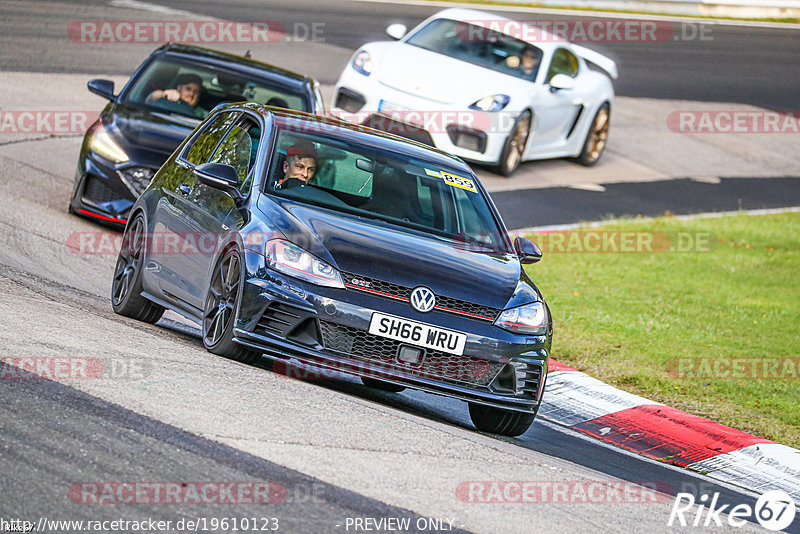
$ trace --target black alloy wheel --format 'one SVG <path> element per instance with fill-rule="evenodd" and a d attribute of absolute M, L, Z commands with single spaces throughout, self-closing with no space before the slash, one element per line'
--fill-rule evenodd
<path fill-rule="evenodd" d="M 143 215 L 139 213 L 126 226 L 121 247 L 115 269 L 113 278 L 111 295 L 113 308 L 116 313 L 151 324 L 157 322 L 163 314 L 165 309 L 142 296 L 142 273 L 147 241 L 145 220 Z"/>
<path fill-rule="evenodd" d="M 233 341 L 233 333 L 238 305 L 242 290 L 242 265 L 240 253 L 234 248 L 230 248 L 218 262 L 213 272 L 205 304 L 202 325 L 202 338 L 205 348 L 211 352 L 244 363 L 252 363 L 258 360 L 261 356 L 260 352 L 243 346 Z"/>

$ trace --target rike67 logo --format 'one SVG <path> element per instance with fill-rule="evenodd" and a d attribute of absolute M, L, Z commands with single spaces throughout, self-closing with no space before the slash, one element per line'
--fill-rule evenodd
<path fill-rule="evenodd" d="M 795 504 L 790 495 L 780 490 L 772 490 L 760 495 L 753 508 L 747 504 L 739 504 L 732 507 L 728 504 L 722 505 L 718 504 L 719 498 L 719 493 L 714 493 L 710 499 L 708 494 L 703 494 L 697 502 L 691 493 L 678 493 L 674 502 L 667 525 L 671 527 L 675 525 L 700 527 L 719 526 L 742 527 L 749 521 L 756 521 L 764 528 L 774 531 L 780 531 L 792 524 L 796 514 Z M 724 519 L 721 514 L 727 514 Z"/>

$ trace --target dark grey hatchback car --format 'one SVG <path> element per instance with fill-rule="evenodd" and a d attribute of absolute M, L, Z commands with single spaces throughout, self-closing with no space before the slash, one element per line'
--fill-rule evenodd
<path fill-rule="evenodd" d="M 468 166 L 456 157 L 392 135 L 313 115 L 242 103 L 216 109 L 173 153 L 132 208 L 114 274 L 111 300 L 116 313 L 155 323 L 167 307 L 201 323 L 204 346 L 211 352 L 249 363 L 264 356 L 274 361 L 295 361 L 327 370 L 359 376 L 366 385 L 390 391 L 411 388 L 467 401 L 472 421 L 479 430 L 507 435 L 522 435 L 535 419 L 545 386 L 553 326 L 547 304 L 521 265 L 540 260 L 541 251 L 523 237 L 511 240 L 490 198 Z"/>

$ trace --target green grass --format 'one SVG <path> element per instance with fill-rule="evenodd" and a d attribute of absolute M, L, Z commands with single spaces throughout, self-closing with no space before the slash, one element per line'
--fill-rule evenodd
<path fill-rule="evenodd" d="M 800 358 L 800 212 L 757 216 L 739 215 L 683 221 L 668 217 L 658 219 L 613 221 L 589 231 L 621 231 L 656 232 L 656 249 L 665 231 L 673 240 L 679 231 L 695 236 L 712 236 L 710 252 L 578 253 L 547 252 L 547 244 L 553 245 L 553 235 L 531 236 L 545 245 L 543 261 L 527 268 L 547 299 L 556 323 L 552 357 L 620 388 L 768 439 L 800 448 L 800 375 L 789 379 L 715 378 L 696 379 L 678 376 L 669 360 L 691 357 L 719 358 Z"/>

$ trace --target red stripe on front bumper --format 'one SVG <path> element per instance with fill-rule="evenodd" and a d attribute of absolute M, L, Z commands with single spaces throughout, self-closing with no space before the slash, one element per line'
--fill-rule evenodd
<path fill-rule="evenodd" d="M 122 224 L 126 224 L 127 220 L 106 216 L 78 208 L 77 211 L 82 214 L 94 217 L 99 219 L 113 222 L 117 222 Z"/>

